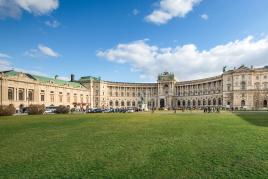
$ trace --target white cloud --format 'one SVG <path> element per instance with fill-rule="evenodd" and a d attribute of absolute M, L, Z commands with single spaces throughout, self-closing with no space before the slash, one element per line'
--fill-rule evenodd
<path fill-rule="evenodd" d="M 149 80 L 154 80 L 157 74 L 166 70 L 174 72 L 176 76 L 184 80 L 201 78 L 220 74 L 223 66 L 228 65 L 229 69 L 242 64 L 260 66 L 267 65 L 268 53 L 268 37 L 263 37 L 265 38 L 255 40 L 251 35 L 241 40 L 238 40 L 227 43 L 228 44 L 219 45 L 207 50 L 199 50 L 195 44 L 186 44 L 181 46 L 162 48 L 156 46 L 150 45 L 145 40 L 136 41 L 126 44 L 119 44 L 114 48 L 103 51 L 97 51 L 97 57 L 105 58 L 112 62 L 131 64 L 131 71 L 135 71 L 135 69 L 140 72 L 142 77 L 147 76 Z"/>
<path fill-rule="evenodd" d="M 54 58 L 58 58 L 59 56 L 59 54 L 52 49 L 44 45 L 40 44 L 39 43 L 38 48 L 40 51 L 42 53 L 47 56 L 54 57 Z"/>
<path fill-rule="evenodd" d="M 202 14 L 200 17 L 204 20 L 208 20 L 209 16 L 206 14 Z"/>
<path fill-rule="evenodd" d="M 159 8 L 154 10 L 152 13 L 145 17 L 145 19 L 149 22 L 151 22 L 160 25 L 160 24 L 164 24 L 166 23 L 173 18 L 178 17 L 185 17 L 191 10 L 192 12 L 193 7 L 201 2 L 203 0 L 160 0 Z"/>
<path fill-rule="evenodd" d="M 57 21 L 57 20 L 54 20 L 50 21 L 46 21 L 45 23 L 48 27 L 55 28 L 59 27 L 61 25 L 60 22 Z"/>
<path fill-rule="evenodd" d="M 4 53 L 0 53 L 0 71 L 3 71 L 11 69 L 11 65 L 9 61 L 6 59 L 8 59 L 12 58 L 8 55 Z"/>
<path fill-rule="evenodd" d="M 42 15 L 47 14 L 57 9 L 59 5 L 59 0 L 0 0 L 0 19 L 3 19 L 7 17 L 15 18 L 19 18 L 22 13 L 22 11 L 26 11 L 29 13 L 36 15 Z"/>
<path fill-rule="evenodd" d="M 60 54 L 56 52 L 52 49 L 51 48 L 46 46 L 42 44 L 39 44 L 37 48 L 38 49 L 31 49 L 25 52 L 24 53 L 25 56 L 28 56 L 34 58 L 39 58 L 45 56 L 54 57 L 52 58 L 57 58 L 61 55 Z"/>
<path fill-rule="evenodd" d="M 9 55 L 2 53 L 0 53 L 0 58 L 11 58 Z"/>
<path fill-rule="evenodd" d="M 139 10 L 138 9 L 134 9 L 132 12 L 132 14 L 136 16 L 137 15 L 139 14 Z"/>
<path fill-rule="evenodd" d="M 0 71 L 10 70 L 12 68 L 10 62 L 8 60 L 0 58 Z"/>

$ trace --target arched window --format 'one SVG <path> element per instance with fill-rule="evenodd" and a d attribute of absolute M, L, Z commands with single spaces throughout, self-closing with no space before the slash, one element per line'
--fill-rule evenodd
<path fill-rule="evenodd" d="M 264 100 L 263 103 L 263 107 L 267 107 L 267 100 Z"/>
<path fill-rule="evenodd" d="M 222 101 L 221 98 L 218 98 L 218 105 L 222 105 Z"/>
<path fill-rule="evenodd" d="M 208 105 L 211 105 L 211 100 L 209 99 L 208 101 Z"/>
<path fill-rule="evenodd" d="M 28 93 L 28 101 L 33 101 L 33 91 L 29 90 Z"/>
<path fill-rule="evenodd" d="M 25 90 L 21 89 L 19 91 L 19 100 L 24 100 L 24 91 Z"/>
<path fill-rule="evenodd" d="M 110 101 L 109 104 L 111 106 L 113 106 L 113 101 Z"/>
<path fill-rule="evenodd" d="M 115 106 L 119 106 L 119 102 L 117 101 L 115 101 Z"/>
<path fill-rule="evenodd" d="M 8 91 L 8 100 L 14 100 L 14 88 L 9 88 Z"/>
<path fill-rule="evenodd" d="M 186 104 L 184 100 L 183 101 L 183 106 L 185 107 Z"/>
<path fill-rule="evenodd" d="M 204 98 L 203 100 L 203 106 L 207 105 L 206 104 L 206 100 Z"/>
<path fill-rule="evenodd" d="M 201 102 L 202 101 L 198 100 L 198 106 L 201 106 Z"/>
<path fill-rule="evenodd" d="M 193 100 L 193 106 L 196 106 L 196 102 L 197 101 Z"/>
<path fill-rule="evenodd" d="M 242 100 L 241 103 L 241 107 L 244 107 L 245 105 L 245 100 Z"/>
<path fill-rule="evenodd" d="M 180 100 L 178 100 L 177 105 L 180 106 L 181 104 Z"/>
<path fill-rule="evenodd" d="M 130 106 L 130 101 L 127 101 L 127 106 Z"/>
<path fill-rule="evenodd" d="M 214 97 L 213 101 L 213 105 L 216 106 L 216 99 Z"/>
<path fill-rule="evenodd" d="M 188 100 L 188 106 L 191 106 L 191 102 L 192 101 Z"/>
<path fill-rule="evenodd" d="M 132 96 L 135 97 L 135 92 L 134 93 L 133 91 Z"/>
<path fill-rule="evenodd" d="M 134 108 L 135 105 L 135 101 L 132 101 L 132 105 Z"/>
<path fill-rule="evenodd" d="M 121 106 L 124 106 L 125 105 L 124 101 L 121 101 Z"/>

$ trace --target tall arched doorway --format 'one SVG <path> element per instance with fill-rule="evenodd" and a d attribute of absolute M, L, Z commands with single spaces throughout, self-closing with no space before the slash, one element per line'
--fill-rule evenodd
<path fill-rule="evenodd" d="M 245 105 L 245 100 L 242 100 L 241 103 L 241 107 L 244 107 Z"/>
<path fill-rule="evenodd" d="M 164 108 L 165 106 L 165 100 L 164 99 L 160 99 L 160 108 Z"/>
<path fill-rule="evenodd" d="M 263 103 L 263 107 L 267 107 L 267 100 L 264 100 Z"/>

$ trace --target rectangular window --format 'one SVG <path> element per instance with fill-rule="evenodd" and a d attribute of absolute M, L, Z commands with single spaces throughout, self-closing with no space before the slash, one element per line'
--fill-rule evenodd
<path fill-rule="evenodd" d="M 63 96 L 61 95 L 59 95 L 59 100 L 61 104 L 63 101 Z"/>
<path fill-rule="evenodd" d="M 45 95 L 43 94 L 41 94 L 41 101 L 45 101 Z"/>
<path fill-rule="evenodd" d="M 53 102 L 54 102 L 54 94 L 50 94 L 50 101 Z"/>
<path fill-rule="evenodd" d="M 70 93 L 67 93 L 67 102 L 70 103 Z"/>

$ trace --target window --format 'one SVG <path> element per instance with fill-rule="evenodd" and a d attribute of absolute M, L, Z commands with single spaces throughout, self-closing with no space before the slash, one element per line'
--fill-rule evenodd
<path fill-rule="evenodd" d="M 124 106 L 125 105 L 124 101 L 121 101 L 121 106 Z"/>
<path fill-rule="evenodd" d="M 135 105 L 135 101 L 132 101 L 132 105 L 134 108 Z"/>
<path fill-rule="evenodd" d="M 260 83 L 258 81 L 256 84 L 255 82 L 255 87 L 256 89 L 260 89 Z"/>
<path fill-rule="evenodd" d="M 77 103 L 77 96 L 78 95 L 74 94 L 74 102 Z"/>
<path fill-rule="evenodd" d="M 24 89 L 19 89 L 19 100 L 24 100 Z"/>
<path fill-rule="evenodd" d="M 54 102 L 54 94 L 50 94 L 50 102 Z"/>
<path fill-rule="evenodd" d="M 89 97 L 90 96 L 86 95 L 86 103 L 89 103 Z"/>
<path fill-rule="evenodd" d="M 112 106 L 113 106 L 113 101 L 110 101 L 109 105 Z"/>
<path fill-rule="evenodd" d="M 14 88 L 9 88 L 8 91 L 8 100 L 14 100 Z"/>
<path fill-rule="evenodd" d="M 181 105 L 180 100 L 178 100 L 177 105 L 180 106 Z"/>
<path fill-rule="evenodd" d="M 221 98 L 218 98 L 218 105 L 222 105 L 222 101 Z"/>
<path fill-rule="evenodd" d="M 119 102 L 117 100 L 115 103 L 115 106 L 118 106 L 119 104 Z"/>
<path fill-rule="evenodd" d="M 45 101 L 45 95 L 43 94 L 41 94 L 41 101 Z"/>
<path fill-rule="evenodd" d="M 247 82 L 243 81 L 241 83 L 241 90 L 246 90 L 246 83 Z"/>
<path fill-rule="evenodd" d="M 67 93 L 67 102 L 70 103 L 70 93 Z"/>
<path fill-rule="evenodd" d="M 228 85 L 227 87 L 227 91 L 231 91 L 231 85 Z"/>
<path fill-rule="evenodd" d="M 33 92 L 34 91 L 30 90 L 28 92 L 28 101 L 33 101 L 34 99 Z"/>
<path fill-rule="evenodd" d="M 81 93 L 80 98 L 80 102 L 83 103 L 84 102 L 83 99 L 83 95 Z"/>
<path fill-rule="evenodd" d="M 127 106 L 130 106 L 130 101 L 127 101 Z"/>
<path fill-rule="evenodd" d="M 216 99 L 213 99 L 213 104 L 215 107 L 216 103 Z"/>
<path fill-rule="evenodd" d="M 135 92 L 134 93 L 133 91 L 132 96 L 135 97 Z"/>
<path fill-rule="evenodd" d="M 59 98 L 59 102 L 62 103 L 63 101 L 63 97 L 60 93 Z"/>

